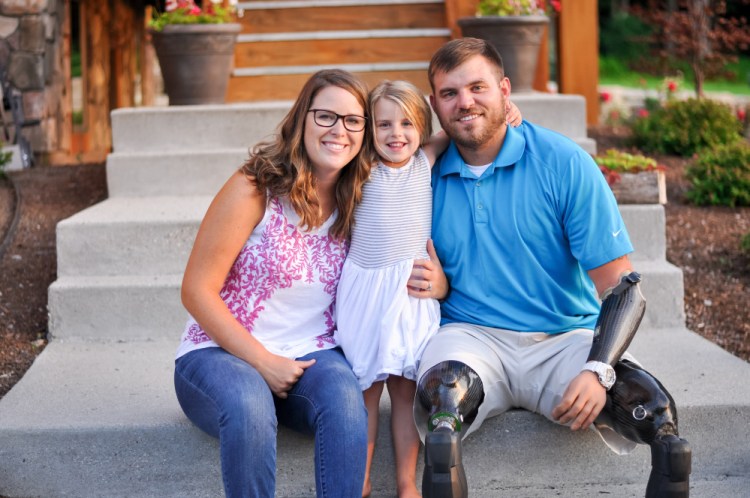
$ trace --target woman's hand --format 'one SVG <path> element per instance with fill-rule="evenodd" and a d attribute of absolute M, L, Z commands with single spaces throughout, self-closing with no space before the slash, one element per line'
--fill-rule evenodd
<path fill-rule="evenodd" d="M 426 298 L 443 299 L 447 296 L 449 288 L 447 280 L 441 264 L 437 256 L 433 242 L 430 238 L 427 243 L 427 251 L 430 259 L 423 259 L 415 260 L 413 268 L 407 284 L 408 295 L 419 298 Z"/>
<path fill-rule="evenodd" d="M 268 355 L 257 367 L 257 369 L 268 385 L 275 396 L 286 400 L 288 392 L 305 372 L 305 370 L 314 364 L 316 360 L 299 361 L 286 358 L 269 352 Z"/>

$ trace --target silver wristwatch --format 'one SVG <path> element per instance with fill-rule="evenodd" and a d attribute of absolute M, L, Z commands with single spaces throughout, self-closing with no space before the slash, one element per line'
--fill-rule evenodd
<path fill-rule="evenodd" d="M 616 380 L 616 375 L 613 367 L 606 363 L 594 361 L 589 361 L 583 366 L 582 370 L 588 370 L 594 372 L 597 376 L 600 384 L 608 391 L 614 384 Z"/>

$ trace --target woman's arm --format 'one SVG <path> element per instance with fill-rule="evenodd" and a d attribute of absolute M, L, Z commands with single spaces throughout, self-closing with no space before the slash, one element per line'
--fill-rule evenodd
<path fill-rule="evenodd" d="M 236 172 L 226 183 L 211 204 L 202 222 L 184 274 L 182 285 L 182 301 L 186 309 L 216 343 L 230 353 L 244 360 L 258 370 L 276 395 L 283 398 L 311 362 L 298 362 L 272 354 L 239 323 L 229 310 L 220 296 L 220 291 L 237 256 L 255 227 L 259 224 L 265 214 L 266 196 L 258 191 L 242 173 Z"/>

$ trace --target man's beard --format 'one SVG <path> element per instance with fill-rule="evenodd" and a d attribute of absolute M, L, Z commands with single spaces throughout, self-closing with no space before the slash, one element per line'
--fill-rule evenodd
<path fill-rule="evenodd" d="M 504 103 L 500 109 L 485 109 L 482 113 L 481 123 L 473 124 L 468 127 L 460 122 L 452 119 L 447 124 L 440 119 L 441 125 L 448 135 L 459 147 L 463 147 L 469 149 L 477 149 L 491 141 L 497 134 L 506 121 L 506 113 Z M 461 114 L 462 117 L 477 113 L 475 108 Z"/>

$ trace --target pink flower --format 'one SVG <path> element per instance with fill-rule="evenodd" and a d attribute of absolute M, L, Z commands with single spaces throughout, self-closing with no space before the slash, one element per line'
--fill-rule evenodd
<path fill-rule="evenodd" d="M 674 93 L 677 89 L 677 84 L 675 81 L 671 80 L 669 80 L 667 84 L 667 88 L 670 93 Z"/>
<path fill-rule="evenodd" d="M 649 116 L 649 111 L 645 109 L 639 109 L 637 115 L 641 118 L 645 118 Z"/>
<path fill-rule="evenodd" d="M 192 16 L 196 16 L 200 15 L 201 11 L 200 7 L 196 6 L 189 10 L 191 11 L 187 13 L 191 15 Z"/>
<path fill-rule="evenodd" d="M 610 101 L 611 99 L 612 98 L 610 93 L 608 92 L 601 92 L 600 94 L 600 98 L 602 102 L 606 103 Z"/>

